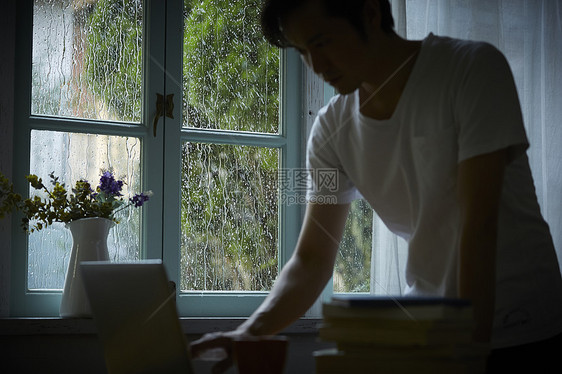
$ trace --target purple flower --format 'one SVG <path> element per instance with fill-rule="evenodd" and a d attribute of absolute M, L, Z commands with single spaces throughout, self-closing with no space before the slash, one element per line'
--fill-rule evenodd
<path fill-rule="evenodd" d="M 123 182 L 119 180 L 115 180 L 115 179 L 111 172 L 107 171 L 102 174 L 98 188 L 107 195 L 122 196 L 121 191 L 123 186 Z"/>
<path fill-rule="evenodd" d="M 144 202 L 148 201 L 150 196 L 149 194 L 142 193 L 134 195 L 131 199 L 130 197 L 129 201 L 136 207 L 141 207 L 144 203 Z"/>

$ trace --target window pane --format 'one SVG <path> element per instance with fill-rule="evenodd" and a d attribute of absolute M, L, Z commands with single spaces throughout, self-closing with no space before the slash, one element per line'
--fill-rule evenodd
<path fill-rule="evenodd" d="M 49 175 L 52 171 L 68 189 L 72 188 L 77 180 L 87 179 L 94 189 L 98 184 L 102 170 L 112 170 L 117 179 L 125 181 L 122 193 L 127 196 L 141 191 L 140 164 L 140 154 L 141 142 L 138 138 L 70 133 L 33 130 L 31 136 L 30 172 L 42 178 L 45 185 L 50 181 Z M 72 243 L 72 236 L 62 223 L 57 223 L 45 229 L 29 234 L 28 285 L 29 289 L 62 289 Z M 117 215 L 120 223 L 111 228 L 108 240 L 108 247 L 111 260 L 133 260 L 139 258 L 140 246 L 140 209 L 125 209 Z M 36 194 L 37 190 L 30 188 L 30 192 Z"/>
<path fill-rule="evenodd" d="M 34 0 L 32 78 L 32 114 L 90 119 L 140 122 L 142 90 L 142 0 L 96 0 L 82 1 L 60 0 Z"/>
<path fill-rule="evenodd" d="M 270 289 L 278 271 L 278 221 L 277 174 L 279 154 L 279 149 L 193 143 L 184 143 L 182 148 L 181 227 L 181 290 L 262 291 Z"/>
<path fill-rule="evenodd" d="M 185 0 L 184 23 L 183 99 L 184 127 L 191 127 L 271 133 L 278 133 L 279 91 L 279 50 L 267 43 L 262 35 L 259 23 L 259 11 L 261 7 L 261 0 L 242 0 L 238 1 L 218 0 Z"/>
<path fill-rule="evenodd" d="M 352 203 L 349 215 L 337 258 L 335 267 L 333 280 L 334 292 L 370 292 L 370 273 L 372 238 L 372 210 L 367 202 L 363 200 L 357 200 Z"/>

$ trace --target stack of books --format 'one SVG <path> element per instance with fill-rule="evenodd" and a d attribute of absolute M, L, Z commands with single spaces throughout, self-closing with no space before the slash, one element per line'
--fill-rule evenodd
<path fill-rule="evenodd" d="M 467 301 L 454 299 L 406 297 L 336 296 L 331 301 L 323 305 L 323 322 L 319 328 L 319 336 L 321 340 L 335 342 L 337 348 L 318 351 L 314 353 L 317 374 L 348 373 L 417 373 L 442 373 L 469 374 L 484 373 L 489 348 L 472 342 L 474 323 L 472 307 Z"/>

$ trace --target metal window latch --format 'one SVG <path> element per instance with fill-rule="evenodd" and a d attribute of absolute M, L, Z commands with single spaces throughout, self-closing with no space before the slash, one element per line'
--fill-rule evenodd
<path fill-rule="evenodd" d="M 156 138 L 157 126 L 158 120 L 165 115 L 165 116 L 169 118 L 174 119 L 173 112 L 174 107 L 174 103 L 173 98 L 174 98 L 174 94 L 167 95 L 165 101 L 163 95 L 157 93 L 156 112 L 153 123 L 153 134 Z"/>

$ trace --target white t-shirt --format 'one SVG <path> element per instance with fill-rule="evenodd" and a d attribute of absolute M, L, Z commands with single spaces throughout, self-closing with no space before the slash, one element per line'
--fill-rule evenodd
<path fill-rule="evenodd" d="M 391 230 L 408 241 L 408 257 L 406 268 L 406 294 L 457 297 L 459 237 L 460 232 L 459 207 L 456 198 L 458 163 L 474 156 L 508 148 L 509 163 L 506 169 L 499 216 L 496 297 L 496 313 L 492 343 L 493 347 L 503 347 L 537 341 L 562 331 L 562 284 L 559 267 L 548 227 L 541 215 L 525 150 L 528 146 L 518 98 L 510 68 L 503 55 L 491 45 L 434 36 L 430 34 L 424 41 L 406 86 L 391 118 L 387 120 L 375 120 L 359 113 L 359 92 L 334 97 L 319 113 L 309 138 L 307 160 L 310 169 L 336 169 L 338 174 L 337 187 L 314 184 L 307 194 L 308 201 L 326 200 L 326 196 L 334 197 L 338 203 L 346 203 L 363 196 Z"/>

